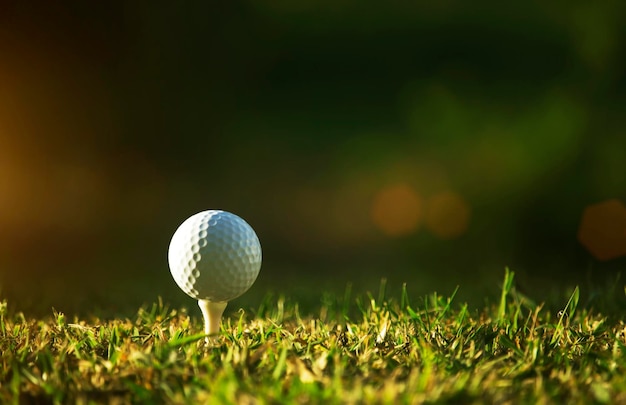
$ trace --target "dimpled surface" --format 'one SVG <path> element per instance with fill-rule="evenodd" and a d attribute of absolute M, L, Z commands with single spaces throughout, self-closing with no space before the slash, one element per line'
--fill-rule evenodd
<path fill-rule="evenodd" d="M 218 210 L 210 210 L 198 213 L 185 220 L 175 232 L 170 243 L 168 255 L 169 266 L 172 276 L 181 289 L 193 298 L 214 301 L 228 301 L 239 296 L 248 290 L 256 279 L 260 270 L 262 257 L 260 243 L 252 227 L 241 218 L 231 213 Z"/>

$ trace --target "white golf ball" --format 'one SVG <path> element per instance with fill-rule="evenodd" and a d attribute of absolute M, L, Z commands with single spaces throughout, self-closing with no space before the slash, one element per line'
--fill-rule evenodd
<path fill-rule="evenodd" d="M 252 227 L 241 218 L 231 213 L 219 210 L 209 210 L 195 214 L 183 222 L 175 232 L 169 245 L 168 260 L 171 273 L 178 286 L 192 298 L 214 302 L 224 302 L 234 299 L 248 290 L 256 279 L 260 271 L 262 256 L 260 242 Z"/>

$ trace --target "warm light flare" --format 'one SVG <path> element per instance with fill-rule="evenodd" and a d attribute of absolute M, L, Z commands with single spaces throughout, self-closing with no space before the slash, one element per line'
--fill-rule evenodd
<path fill-rule="evenodd" d="M 422 205 L 421 198 L 413 188 L 406 184 L 394 184 L 381 189 L 375 196 L 371 208 L 371 219 L 375 226 L 388 236 L 395 237 L 408 235 L 416 231 L 419 227 L 422 216 Z"/>
<path fill-rule="evenodd" d="M 606 201 L 591 205 L 586 208 L 583 213 L 578 233 L 578 238 L 581 244 L 597 259 L 603 261 L 609 260 L 626 255 L 626 206 L 620 201 L 616 199 L 611 199 Z"/>
<path fill-rule="evenodd" d="M 425 223 L 428 229 L 437 237 L 441 239 L 453 239 L 462 235 L 467 231 L 470 220 L 471 211 L 469 206 L 460 195 L 452 191 L 446 191 L 430 197 L 427 201 L 425 212 Z"/>

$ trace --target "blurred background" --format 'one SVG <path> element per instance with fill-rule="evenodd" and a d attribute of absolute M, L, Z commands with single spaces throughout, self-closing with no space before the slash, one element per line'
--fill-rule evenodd
<path fill-rule="evenodd" d="M 355 291 L 376 291 L 383 277 L 395 292 L 405 283 L 414 296 L 436 291 L 447 295 L 459 284 L 462 299 L 480 303 L 499 286 L 506 265 L 517 273 L 520 289 L 538 301 L 563 288 L 615 279 L 626 263 L 626 31 L 624 2 L 571 3 L 522 2 L 504 7 L 498 2 L 392 2 L 381 7 L 353 1 L 243 1 L 217 5 L 210 2 L 50 2 L 44 5 L 11 0 L 0 3 L 0 293 L 17 309 L 27 311 L 124 311 L 160 297 L 176 305 L 196 305 L 173 284 L 166 261 L 170 237 L 184 218 L 204 209 L 225 209 L 243 217 L 256 229 L 264 249 L 264 264 L 256 285 L 232 306 L 256 306 L 267 290 L 316 305 L 324 293 L 342 294 L 349 282 Z"/>

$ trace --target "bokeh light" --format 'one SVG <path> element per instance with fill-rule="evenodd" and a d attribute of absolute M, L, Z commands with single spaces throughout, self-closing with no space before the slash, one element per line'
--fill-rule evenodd
<path fill-rule="evenodd" d="M 626 255 L 626 206 L 620 201 L 616 199 L 611 199 L 599 203 L 588 206 L 583 213 L 579 229 L 578 236 L 579 240 L 592 255 L 598 260 L 605 261 Z"/>
<path fill-rule="evenodd" d="M 392 237 L 396 237 L 408 235 L 416 231 L 420 224 L 422 217 L 422 202 L 420 197 L 414 189 L 414 188 L 407 184 L 395 184 L 384 187 L 376 194 L 372 203 L 371 216 L 373 222 L 377 228 L 387 235 Z"/>
<path fill-rule="evenodd" d="M 460 195 L 452 191 L 445 191 L 434 195 L 427 200 L 425 212 L 425 225 L 435 236 L 441 239 L 453 239 L 462 235 L 467 231 L 469 224 L 471 211 L 469 206 Z"/>

